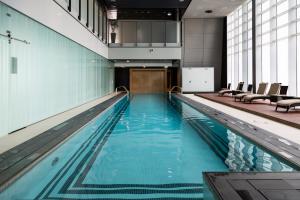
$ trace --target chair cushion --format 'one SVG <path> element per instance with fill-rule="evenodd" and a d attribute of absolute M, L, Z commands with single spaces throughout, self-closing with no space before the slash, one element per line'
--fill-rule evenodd
<path fill-rule="evenodd" d="M 233 96 L 236 98 L 242 98 L 250 94 L 248 93 L 241 93 Z"/>
<path fill-rule="evenodd" d="M 293 104 L 300 104 L 300 99 L 289 99 L 287 100 L 281 100 L 277 102 L 277 105 L 282 106 L 289 106 Z"/>
<path fill-rule="evenodd" d="M 252 98 L 264 96 L 265 95 L 257 94 L 249 94 L 251 95 L 247 95 L 243 98 L 247 100 L 249 99 L 253 99 Z"/>
<path fill-rule="evenodd" d="M 257 94 L 265 94 L 268 83 L 260 83 L 257 91 Z"/>
<path fill-rule="evenodd" d="M 280 94 L 279 93 L 281 84 L 279 83 L 272 83 L 269 90 L 268 95 Z"/>
<path fill-rule="evenodd" d="M 220 94 L 230 91 L 229 89 L 226 89 L 219 91 L 219 95 Z"/>

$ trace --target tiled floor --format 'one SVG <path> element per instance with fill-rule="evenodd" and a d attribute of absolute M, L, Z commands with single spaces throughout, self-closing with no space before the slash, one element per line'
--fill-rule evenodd
<path fill-rule="evenodd" d="M 36 136 L 57 125 L 77 115 L 82 112 L 83 112 L 108 99 L 116 95 L 118 93 L 113 93 L 108 95 L 89 102 L 75 108 L 46 119 L 39 122 L 31 125 L 25 128 L 14 133 L 0 138 L 0 154 Z"/>
<path fill-rule="evenodd" d="M 295 109 L 291 109 L 290 112 L 286 113 L 284 109 L 277 109 L 281 112 L 275 112 L 275 104 L 270 105 L 269 100 L 263 101 L 264 100 L 259 100 L 253 101 L 255 102 L 251 104 L 247 103 L 247 104 L 239 102 L 235 102 L 233 98 L 229 96 L 225 96 L 221 97 L 216 94 L 212 93 L 203 93 L 199 94 L 198 95 L 206 99 L 211 100 L 215 102 L 220 103 L 242 110 L 253 113 L 254 114 L 259 115 L 263 117 L 289 125 L 300 129 L 300 110 L 299 108 Z"/>
<path fill-rule="evenodd" d="M 248 123 L 266 130 L 293 142 L 300 144 L 300 129 L 295 128 L 275 121 L 246 112 L 235 108 L 218 103 L 215 102 L 201 97 L 196 96 L 192 94 L 186 94 L 183 96 L 185 96 L 191 99 L 216 109 L 219 110 L 224 113 L 235 117 Z"/>

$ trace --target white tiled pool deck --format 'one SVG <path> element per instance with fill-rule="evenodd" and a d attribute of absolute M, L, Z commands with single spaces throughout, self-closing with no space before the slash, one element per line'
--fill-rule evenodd
<path fill-rule="evenodd" d="M 211 107 L 224 113 L 232 116 L 248 123 L 266 130 L 293 142 L 300 144 L 300 130 L 296 128 L 264 118 L 250 113 L 233 108 L 222 104 L 218 103 L 199 97 L 192 94 L 185 94 L 183 95 L 193 100 Z"/>
<path fill-rule="evenodd" d="M 100 103 L 104 102 L 105 100 L 109 99 L 117 94 L 118 93 L 112 93 L 110 94 L 105 96 L 91 101 L 77 107 L 56 115 L 43 120 L 34 124 L 30 125 L 25 128 L 11 134 L 1 137 L 0 138 L 0 154 L 26 141 L 36 136 L 57 125 L 83 112 L 95 106 Z"/>

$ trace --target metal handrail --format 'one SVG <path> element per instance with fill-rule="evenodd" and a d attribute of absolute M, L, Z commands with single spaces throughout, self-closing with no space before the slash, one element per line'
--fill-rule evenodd
<path fill-rule="evenodd" d="M 180 93 L 182 93 L 182 88 L 178 86 L 173 86 L 169 91 L 169 96 L 174 90 L 175 89 L 177 88 L 180 89 Z"/>
<path fill-rule="evenodd" d="M 129 94 L 129 90 L 124 86 L 120 86 L 116 88 L 115 91 L 116 92 L 118 92 L 118 88 L 119 89 L 123 88 L 126 92 L 128 94 Z"/>

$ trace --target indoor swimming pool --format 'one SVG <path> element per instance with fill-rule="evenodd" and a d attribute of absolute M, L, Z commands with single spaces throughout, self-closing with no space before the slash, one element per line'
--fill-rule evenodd
<path fill-rule="evenodd" d="M 154 94 L 146 94 L 142 95 L 132 95 L 129 101 L 126 96 L 120 100 L 81 129 L 68 140 L 52 152 L 21 177 L 0 193 L 0 199 L 78 199 L 199 199 L 203 198 L 203 181 L 202 172 L 209 171 L 219 172 L 234 171 L 256 171 L 263 172 L 294 171 L 295 169 L 254 144 L 235 133 L 215 120 L 210 118 L 191 107 L 174 96 L 170 98 L 164 95 Z"/>

